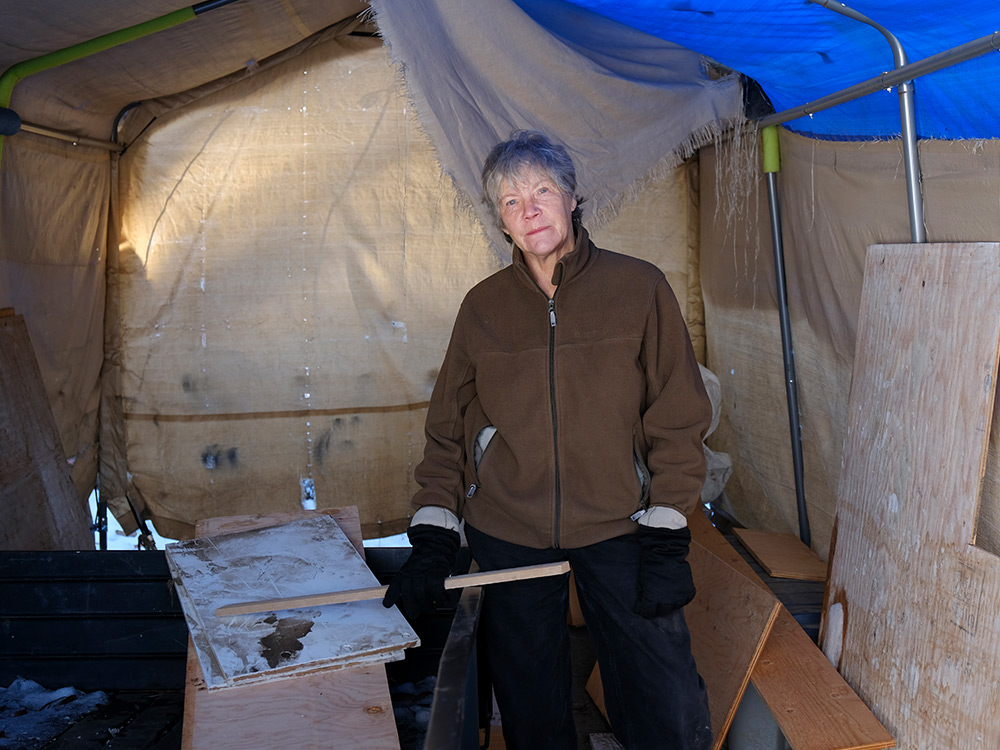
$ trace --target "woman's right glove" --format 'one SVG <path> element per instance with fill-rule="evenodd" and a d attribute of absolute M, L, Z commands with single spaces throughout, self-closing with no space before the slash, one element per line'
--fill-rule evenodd
<path fill-rule="evenodd" d="M 460 544 L 460 536 L 457 531 L 430 524 L 418 524 L 409 528 L 407 534 L 412 547 L 409 557 L 392 579 L 382 602 L 384 607 L 389 608 L 398 603 L 403 614 L 409 618 L 414 618 L 438 605 L 456 603 L 460 591 L 445 591 L 444 581 L 450 574 L 455 564 Z"/>

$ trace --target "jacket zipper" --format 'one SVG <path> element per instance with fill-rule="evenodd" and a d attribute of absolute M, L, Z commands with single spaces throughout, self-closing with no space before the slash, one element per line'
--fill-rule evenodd
<path fill-rule="evenodd" d="M 556 323 L 555 302 L 554 298 L 548 298 L 548 309 L 550 330 L 549 341 L 549 371 L 550 399 L 554 450 L 555 490 L 554 523 L 553 536 L 555 549 L 560 547 L 561 505 L 561 489 L 558 444 L 558 430 L 556 405 L 555 366 L 555 333 Z"/>

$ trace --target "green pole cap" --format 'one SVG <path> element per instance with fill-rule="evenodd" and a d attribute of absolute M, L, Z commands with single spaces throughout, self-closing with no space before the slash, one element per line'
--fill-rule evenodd
<path fill-rule="evenodd" d="M 780 154 L 777 125 L 771 125 L 766 127 L 761 131 L 763 158 L 763 167 L 765 173 L 773 173 L 780 172 Z"/>

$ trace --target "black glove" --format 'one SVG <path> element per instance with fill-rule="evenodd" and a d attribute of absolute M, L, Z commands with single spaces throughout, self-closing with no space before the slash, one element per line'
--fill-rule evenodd
<path fill-rule="evenodd" d="M 695 590 L 690 566 L 686 560 L 690 545 L 691 535 L 689 528 L 675 529 L 659 528 L 640 525 L 637 533 L 640 546 L 638 573 L 638 596 L 634 612 L 645 618 L 668 614 L 686 605 L 694 598 Z"/>
<path fill-rule="evenodd" d="M 412 546 L 410 555 L 390 583 L 382 603 L 388 609 L 398 602 L 401 610 L 406 617 L 414 618 L 438 604 L 456 603 L 460 592 L 456 590 L 448 592 L 444 587 L 444 580 L 450 573 L 456 561 L 460 540 L 459 532 L 430 524 L 419 524 L 409 528 L 407 534 Z"/>

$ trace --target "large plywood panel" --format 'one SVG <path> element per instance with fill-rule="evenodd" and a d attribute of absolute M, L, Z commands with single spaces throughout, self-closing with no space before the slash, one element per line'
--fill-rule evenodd
<path fill-rule="evenodd" d="M 837 531 L 826 605 L 824 647 L 832 655 L 840 643 L 839 667 L 843 675 L 906 749 L 1000 747 L 1000 689 L 996 676 L 1000 668 L 1000 559 L 972 545 L 994 398 L 1000 324 L 1000 245 L 994 243 L 872 245 L 867 256 L 837 512 Z"/>

